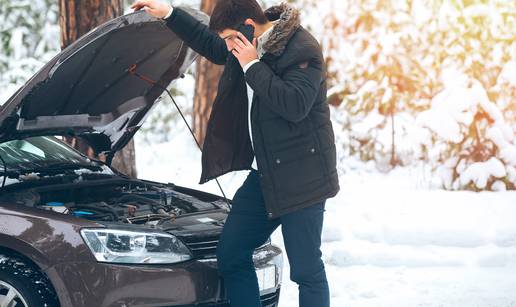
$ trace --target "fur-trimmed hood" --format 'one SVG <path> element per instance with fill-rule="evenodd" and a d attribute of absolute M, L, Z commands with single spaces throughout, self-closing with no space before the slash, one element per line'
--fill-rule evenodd
<path fill-rule="evenodd" d="M 281 55 L 290 39 L 299 27 L 300 25 L 300 11 L 293 6 L 287 3 L 282 3 L 282 4 L 268 8 L 264 13 L 269 21 L 277 21 L 268 39 L 264 44 L 263 50 L 277 56 Z"/>

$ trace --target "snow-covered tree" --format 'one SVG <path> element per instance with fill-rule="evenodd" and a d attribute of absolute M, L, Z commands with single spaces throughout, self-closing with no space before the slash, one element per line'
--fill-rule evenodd
<path fill-rule="evenodd" d="M 422 125 L 429 128 L 436 137 L 435 156 L 433 160 L 437 165 L 436 169 L 441 176 L 443 186 L 448 189 L 495 190 L 516 189 L 516 125 L 514 125 L 514 100 L 510 103 L 490 98 L 480 81 L 455 72 L 448 76 L 454 78 L 446 81 L 446 87 L 433 98 L 431 108 L 419 115 L 418 120 Z M 516 91 L 516 78 L 507 80 L 505 75 L 501 74 L 497 82 L 498 87 L 513 87 L 509 91 Z M 515 62 L 509 62 L 503 70 L 508 71 Z M 505 95 L 493 95 L 500 98 Z"/>
<path fill-rule="evenodd" d="M 516 35 L 514 31 L 516 24 L 516 2 L 492 1 L 485 3 L 479 1 L 455 11 L 452 5 L 440 17 L 440 28 L 447 36 L 447 44 L 439 73 L 440 81 L 440 91 L 432 97 L 430 109 L 419 115 L 418 122 L 431 130 L 435 139 L 433 150 L 435 155 L 430 157 L 441 177 L 443 186 L 448 189 L 495 190 L 516 189 L 516 113 Z"/>
<path fill-rule="evenodd" d="M 59 51 L 59 33 L 57 9 L 57 2 L 50 0 L 20 0 L 14 1 L 0 0 L 0 17 L 2 21 L 0 25 L 0 104 L 4 103 L 22 84 Z"/>
<path fill-rule="evenodd" d="M 499 0 L 488 1 L 474 0 L 409 0 L 405 1 L 362 0 L 358 1 L 320 1 L 312 8 L 309 21 L 322 43 L 327 60 L 331 87 L 329 101 L 337 106 L 333 111 L 340 146 L 345 148 L 340 151 L 342 156 L 356 155 L 363 160 L 375 160 L 380 169 L 396 164 L 408 164 L 418 160 L 430 161 L 437 172 L 442 175 L 443 187 L 452 189 L 493 189 L 514 188 L 514 145 L 516 92 L 514 87 L 516 67 L 516 2 Z M 456 135 L 450 136 L 443 112 L 454 110 Z M 478 163 L 487 163 L 490 173 L 479 175 Z"/>

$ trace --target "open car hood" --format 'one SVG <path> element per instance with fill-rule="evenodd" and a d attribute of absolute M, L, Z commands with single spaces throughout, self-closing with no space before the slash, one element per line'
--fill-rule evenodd
<path fill-rule="evenodd" d="M 64 135 L 79 136 L 87 140 L 97 154 L 103 152 L 112 154 L 125 146 L 142 124 L 145 118 L 157 99 L 164 91 L 161 87 L 145 81 L 131 73 L 131 66 L 135 67 L 134 71 L 155 81 L 165 88 L 171 81 L 181 76 L 197 57 L 196 53 L 185 45 L 166 25 L 164 21 L 150 16 L 142 10 L 113 19 L 93 29 L 58 54 L 28 81 L 0 107 L 0 142 L 39 135 Z M 209 17 L 198 10 L 188 9 L 194 17 L 207 25 Z"/>

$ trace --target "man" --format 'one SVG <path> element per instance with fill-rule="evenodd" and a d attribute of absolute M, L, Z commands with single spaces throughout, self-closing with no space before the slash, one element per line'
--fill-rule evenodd
<path fill-rule="evenodd" d="M 335 196 L 339 189 L 334 138 L 326 96 L 324 59 L 318 42 L 300 25 L 299 12 L 287 3 L 272 7 L 263 12 L 256 0 L 218 0 L 210 20 L 209 28 L 192 17 L 183 9 L 166 5 L 155 0 L 138 0 L 131 7 L 136 10 L 143 8 L 151 15 L 165 19 L 167 25 L 194 50 L 211 61 L 225 66 L 218 87 L 218 93 L 213 105 L 203 149 L 201 184 L 230 171 L 250 169 L 250 173 L 233 198 L 233 205 L 221 235 L 217 251 L 219 270 L 224 280 L 231 307 L 260 307 L 259 289 L 252 259 L 253 250 L 263 244 L 277 227 L 281 224 L 286 251 L 291 267 L 291 279 L 299 285 L 299 301 L 301 307 L 326 307 L 330 305 L 328 285 L 320 249 L 325 199 Z"/>

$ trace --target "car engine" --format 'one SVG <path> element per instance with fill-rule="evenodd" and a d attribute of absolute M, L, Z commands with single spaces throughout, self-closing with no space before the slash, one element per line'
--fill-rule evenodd
<path fill-rule="evenodd" d="M 101 184 L 97 181 L 93 184 L 77 184 L 36 187 L 20 192 L 11 193 L 0 198 L 1 201 L 5 200 L 23 205 L 57 212 L 96 221 L 117 222 L 132 224 L 156 225 L 165 221 L 171 221 L 180 216 L 201 211 L 212 210 L 219 210 L 225 206 L 220 199 L 208 194 L 196 191 L 197 194 L 192 195 L 193 190 L 170 185 L 156 184 L 138 180 L 119 180 L 119 182 L 109 181 L 105 184 Z"/>

